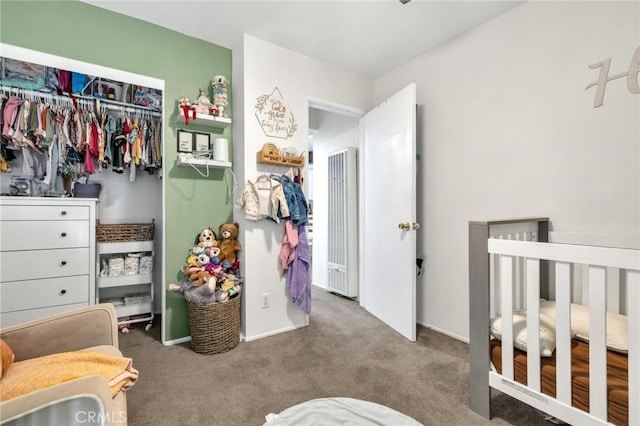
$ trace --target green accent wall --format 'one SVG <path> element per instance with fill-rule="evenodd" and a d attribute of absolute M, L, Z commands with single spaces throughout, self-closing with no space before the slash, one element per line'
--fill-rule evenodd
<path fill-rule="evenodd" d="M 177 129 L 186 127 L 177 123 L 178 110 L 176 101 L 183 95 L 195 100 L 199 87 L 207 87 L 214 75 L 224 75 L 231 78 L 231 50 L 151 24 L 77 1 L 12 1 L 0 0 L 0 42 L 64 57 L 165 80 L 164 167 L 163 183 L 165 200 L 164 225 L 165 229 L 163 249 L 166 260 L 164 274 L 165 287 L 181 278 L 180 270 L 197 234 L 204 228 L 210 226 L 216 228 L 222 223 L 233 221 L 232 201 L 227 199 L 227 188 L 222 169 L 210 169 L 209 177 L 202 177 L 194 169 L 176 166 Z M 165 340 L 175 340 L 189 335 L 186 305 L 183 296 L 165 290 L 167 303 L 163 311 L 166 323 Z M 230 152 L 233 145 L 231 126 L 223 130 L 189 124 L 188 130 L 211 133 L 211 138 L 224 137 L 230 140 Z M 225 111 L 231 112 L 232 95 L 230 90 L 230 104 Z M 156 305 L 162 301 L 158 297 Z"/>

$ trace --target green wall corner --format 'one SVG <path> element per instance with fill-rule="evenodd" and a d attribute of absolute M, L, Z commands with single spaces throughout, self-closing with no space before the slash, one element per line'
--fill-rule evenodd
<path fill-rule="evenodd" d="M 181 277 L 180 271 L 196 235 L 205 227 L 216 227 L 233 219 L 232 200 L 227 200 L 227 188 L 222 169 L 211 169 L 209 177 L 203 177 L 191 168 L 176 166 L 177 129 L 187 127 L 177 122 L 177 100 L 183 95 L 195 100 L 199 87 L 207 87 L 214 75 L 224 75 L 231 78 L 232 53 L 229 49 L 181 34 L 168 29 L 77 1 L 24 1 L 2 0 L 0 4 L 0 42 L 64 57 L 165 80 L 163 180 L 164 198 L 164 286 L 166 305 L 163 309 L 165 325 L 164 341 L 178 340 L 189 335 L 189 330 L 186 303 L 182 296 L 165 290 L 168 284 L 177 282 Z M 223 130 L 189 124 L 188 130 L 211 133 L 211 138 L 222 137 L 229 139 L 231 159 L 233 143 L 231 125 Z"/>

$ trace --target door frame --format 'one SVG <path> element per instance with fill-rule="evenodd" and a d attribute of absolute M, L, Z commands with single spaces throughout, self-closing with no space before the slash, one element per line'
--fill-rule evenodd
<path fill-rule="evenodd" d="M 309 124 L 308 120 L 310 108 L 316 109 L 332 113 L 360 119 L 365 115 L 365 111 L 358 108 L 314 97 L 307 96 L 305 100 L 307 115 L 306 129 L 307 135 L 309 132 Z M 358 295 L 356 299 L 359 301 L 362 293 L 362 285 L 361 262 L 360 256 L 358 256 Z M 360 252 L 363 242 L 361 235 L 361 213 L 359 208 L 357 217 L 358 223 L 358 236 L 357 243 L 358 249 Z M 358 154 L 358 174 L 357 172 L 358 182 L 361 178 L 362 165 L 360 162 L 360 157 Z M 361 185 L 358 184 L 357 192 L 359 197 L 362 197 L 361 189 Z M 359 138 L 357 148 L 361 150 L 360 140 Z M 314 178 L 314 186 L 317 185 Z M 355 126 L 360 126 L 357 122 Z"/>

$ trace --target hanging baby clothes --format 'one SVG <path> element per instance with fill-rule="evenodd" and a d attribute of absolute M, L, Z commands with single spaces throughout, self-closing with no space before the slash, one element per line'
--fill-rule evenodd
<path fill-rule="evenodd" d="M 282 276 L 285 275 L 291 263 L 294 259 L 295 251 L 299 241 L 298 232 L 298 227 L 292 224 L 291 220 L 286 220 L 284 229 L 282 245 L 279 255 L 279 264 Z"/>
<path fill-rule="evenodd" d="M 278 209 L 282 212 L 282 217 L 289 217 L 289 209 L 284 194 L 282 186 L 279 182 L 265 175 L 261 175 L 257 178 L 248 180 L 240 197 L 235 204 L 236 208 L 245 209 L 245 215 L 248 220 L 258 220 L 268 218 L 279 224 Z"/>
<path fill-rule="evenodd" d="M 293 302 L 297 306 L 307 314 L 311 312 L 311 285 L 310 266 L 311 262 L 308 242 L 306 234 L 305 226 L 298 226 L 298 244 L 296 245 L 293 258 L 289 264 L 287 270 L 286 285 Z"/>
<path fill-rule="evenodd" d="M 111 147 L 112 161 L 113 171 L 117 173 L 123 173 L 123 154 L 122 152 L 123 148 L 126 144 L 126 136 L 124 130 L 122 121 L 119 118 L 116 123 L 116 127 L 111 139 Z"/>
<path fill-rule="evenodd" d="M 294 181 L 287 175 L 274 175 L 276 174 L 270 176 L 282 184 L 283 190 L 289 209 L 289 217 L 292 221 L 294 225 L 305 225 L 308 221 L 308 205 L 301 186 L 300 184 Z M 280 210 L 278 214 L 280 218 L 284 218 L 287 216 L 283 216 Z"/>

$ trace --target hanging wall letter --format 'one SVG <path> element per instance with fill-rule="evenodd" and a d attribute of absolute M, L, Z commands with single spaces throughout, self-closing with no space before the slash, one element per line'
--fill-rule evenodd
<path fill-rule="evenodd" d="M 607 82 L 626 76 L 627 76 L 627 87 L 630 92 L 636 94 L 640 94 L 640 86 L 638 82 L 638 75 L 640 72 L 640 47 L 638 47 L 635 52 L 632 58 L 627 72 L 609 76 L 609 72 L 611 61 L 611 57 L 605 60 L 588 66 L 591 69 L 595 69 L 600 68 L 599 79 L 589 84 L 586 88 L 587 89 L 597 85 L 597 87 L 593 107 L 596 108 L 602 106 L 604 102 L 604 93 Z"/>

